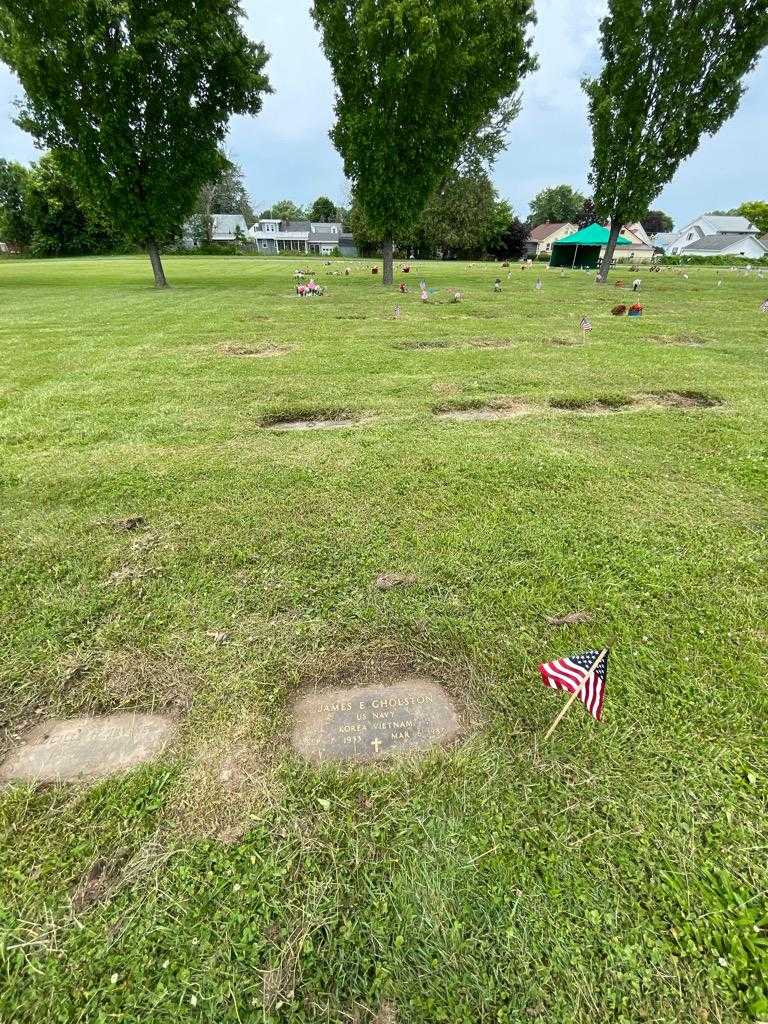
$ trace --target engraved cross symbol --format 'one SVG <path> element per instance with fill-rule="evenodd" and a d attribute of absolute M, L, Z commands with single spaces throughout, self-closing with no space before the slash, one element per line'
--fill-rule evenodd
<path fill-rule="evenodd" d="M 378 752 L 378 750 L 381 745 L 382 741 L 377 737 L 375 740 L 371 741 L 371 744 L 374 748 L 376 755 Z"/>

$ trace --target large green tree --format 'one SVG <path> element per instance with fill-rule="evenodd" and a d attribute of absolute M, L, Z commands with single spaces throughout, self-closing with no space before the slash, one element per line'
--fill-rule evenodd
<path fill-rule="evenodd" d="M 763 233 L 768 232 L 768 202 L 755 200 L 742 203 L 739 207 L 737 212 L 751 221 Z"/>
<path fill-rule="evenodd" d="M 337 208 L 331 199 L 325 196 L 320 196 L 313 203 L 309 211 L 309 218 L 312 222 L 321 223 L 329 223 L 337 221 Z"/>
<path fill-rule="evenodd" d="M 498 197 L 486 172 L 481 170 L 470 174 L 452 173 L 430 198 L 420 221 L 418 235 L 422 243 L 419 247 L 431 250 L 441 249 L 443 254 L 461 258 L 481 254 L 507 224 L 500 223 Z M 512 217 L 512 211 L 505 209 L 500 220 L 508 223 Z"/>
<path fill-rule="evenodd" d="M 577 223 L 587 200 L 585 196 L 567 184 L 563 184 L 544 189 L 531 200 L 529 219 L 532 227 L 547 223 Z"/>
<path fill-rule="evenodd" d="M 47 153 L 33 166 L 28 176 L 25 191 L 25 209 L 30 229 L 30 249 L 34 256 L 90 255 L 111 252 L 125 247 L 125 239 L 115 236 L 98 212 L 84 203 L 76 191 L 57 153 Z"/>
<path fill-rule="evenodd" d="M 528 31 L 534 20 L 532 0 L 315 0 L 312 10 L 336 82 L 336 122 L 331 134 L 373 234 L 383 240 L 385 286 L 393 281 L 393 241 L 418 223 L 429 199 L 460 158 L 468 142 L 496 117 L 504 101 L 515 94 L 521 77 L 535 67 Z"/>
<path fill-rule="evenodd" d="M 263 218 L 271 218 L 290 221 L 300 221 L 310 219 L 307 210 L 300 206 L 290 199 L 284 199 L 277 202 L 270 208 L 261 213 Z"/>
<path fill-rule="evenodd" d="M 653 236 L 659 233 L 672 232 L 674 224 L 672 217 L 660 210 L 649 210 L 641 219 L 640 223 L 649 236 Z"/>
<path fill-rule="evenodd" d="M 21 164 L 0 159 L 0 240 L 13 250 L 20 251 L 29 243 L 32 232 L 25 200 L 25 193 L 30 171 Z"/>
<path fill-rule="evenodd" d="M 257 113 L 269 84 L 263 72 L 268 57 L 262 45 L 249 41 L 240 27 L 241 10 L 235 0 L 33 0 L 1 0 L 0 5 L 0 56 L 18 75 L 27 97 L 17 122 L 47 148 L 56 150 L 80 193 L 103 212 L 114 231 L 144 246 L 149 254 L 158 288 L 166 285 L 159 249 L 164 240 L 176 234 L 192 210 L 200 187 L 215 177 L 221 166 L 220 150 L 231 114 Z"/>
<path fill-rule="evenodd" d="M 592 181 L 598 215 L 611 221 L 610 237 L 597 279 L 606 281 L 621 225 L 640 219 L 683 161 L 697 149 L 702 135 L 714 133 L 735 112 L 744 89 L 742 81 L 768 40 L 768 3 L 764 0 L 609 0 L 609 13 L 601 24 L 602 71 L 599 77 L 585 80 L 593 137 Z"/>

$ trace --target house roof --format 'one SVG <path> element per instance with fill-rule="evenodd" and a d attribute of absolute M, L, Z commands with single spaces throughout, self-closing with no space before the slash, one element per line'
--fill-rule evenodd
<path fill-rule="evenodd" d="M 700 218 L 712 226 L 717 233 L 757 233 L 757 228 L 746 217 L 740 216 L 732 216 L 710 215 L 707 214 Z"/>
<path fill-rule="evenodd" d="M 280 228 L 289 232 L 310 232 L 311 224 L 310 220 L 304 220 L 300 221 L 288 221 L 285 229 Z"/>
<path fill-rule="evenodd" d="M 736 242 L 743 242 L 745 238 L 745 234 L 741 232 L 728 232 L 706 236 L 700 239 L 694 241 L 682 248 L 681 252 L 694 251 L 719 252 L 728 248 Z"/>
<path fill-rule="evenodd" d="M 680 232 L 661 232 L 654 235 L 651 240 L 651 243 L 658 248 L 663 248 L 671 245 L 681 237 Z"/>
<path fill-rule="evenodd" d="M 765 234 L 761 236 L 760 236 L 758 240 L 768 249 L 768 233 Z"/>
<path fill-rule="evenodd" d="M 233 234 L 238 226 L 245 234 L 247 231 L 247 224 L 244 217 L 239 214 L 216 214 L 211 217 L 214 234 L 222 233 Z"/>
<path fill-rule="evenodd" d="M 610 232 L 608 228 L 597 223 L 593 223 L 579 231 L 554 243 L 556 246 L 567 245 L 603 246 L 608 243 Z M 631 245 L 632 243 L 627 239 L 619 236 L 617 240 L 617 245 Z"/>
<path fill-rule="evenodd" d="M 638 222 L 625 225 L 622 229 L 634 244 L 638 244 L 644 246 L 651 247 L 652 243 L 641 223 Z"/>
<path fill-rule="evenodd" d="M 546 223 L 536 226 L 530 231 L 529 239 L 533 241 L 543 241 L 562 228 L 572 226 L 567 222 L 561 222 L 557 223 Z"/>

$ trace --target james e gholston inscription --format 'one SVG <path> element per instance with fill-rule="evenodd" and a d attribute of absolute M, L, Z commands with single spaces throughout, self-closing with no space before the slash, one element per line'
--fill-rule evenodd
<path fill-rule="evenodd" d="M 312 761 L 369 761 L 397 757 L 424 750 L 453 738 L 459 733 L 460 725 L 454 705 L 442 687 L 427 678 L 409 677 L 391 685 L 339 689 L 303 697 L 296 705 L 292 741 L 295 749 Z"/>

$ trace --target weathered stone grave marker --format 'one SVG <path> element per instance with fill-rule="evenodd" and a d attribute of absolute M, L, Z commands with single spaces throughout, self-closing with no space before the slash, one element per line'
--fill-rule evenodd
<path fill-rule="evenodd" d="M 436 682 L 422 677 L 407 677 L 397 682 L 387 685 L 337 689 L 303 697 L 296 704 L 292 744 L 297 751 L 312 761 L 375 761 L 406 756 L 448 741 L 456 737 L 460 730 L 459 718 L 450 697 Z"/>
<path fill-rule="evenodd" d="M 51 782 L 104 777 L 130 768 L 159 754 L 174 735 L 176 725 L 172 719 L 160 716 L 127 713 L 105 717 L 47 721 L 36 726 L 0 766 L 0 780 L 18 780 L 34 782 Z"/>

